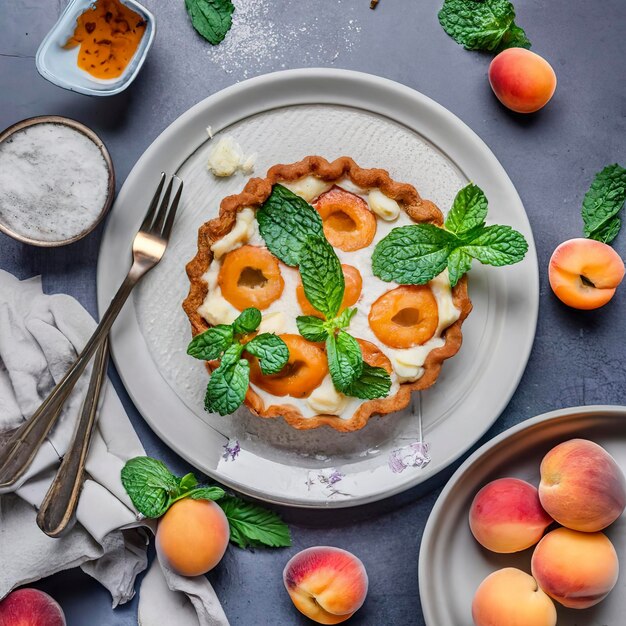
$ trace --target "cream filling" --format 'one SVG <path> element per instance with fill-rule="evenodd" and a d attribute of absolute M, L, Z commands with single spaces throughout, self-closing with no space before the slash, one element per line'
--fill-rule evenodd
<path fill-rule="evenodd" d="M 251 174 L 254 169 L 256 155 L 245 156 L 241 147 L 231 136 L 225 134 L 216 144 L 210 152 L 207 163 L 207 167 L 215 176 L 222 177 L 227 177 L 232 176 L 238 170 L 245 174 Z M 210 136 L 212 135 L 207 128 Z"/>
<path fill-rule="evenodd" d="M 230 232 L 214 243 L 211 247 L 215 259 L 219 259 L 227 253 L 247 243 L 255 234 L 257 227 L 257 223 L 255 217 L 255 211 L 251 208 L 243 208 L 237 215 L 235 224 Z"/>
<path fill-rule="evenodd" d="M 384 282 L 372 274 L 371 255 L 376 244 L 394 228 L 414 223 L 406 213 L 400 211 L 393 222 L 384 219 L 377 221 L 377 232 L 369 247 L 353 252 L 336 251 L 342 263 L 350 264 L 358 269 L 362 276 L 364 288 L 357 304 L 358 311 L 352 320 L 349 330 L 354 336 L 372 342 L 389 358 L 393 368 L 391 395 L 395 394 L 400 383 L 417 381 L 424 373 L 423 366 L 429 352 L 446 344 L 441 333 L 459 318 L 460 312 L 454 305 L 447 269 L 429 283 L 438 306 L 439 324 L 434 336 L 424 344 L 406 349 L 397 349 L 386 346 L 378 340 L 369 325 L 368 316 L 371 306 L 382 294 L 395 288 L 399 284 Z M 216 257 L 204 278 L 208 285 L 208 294 L 198 311 L 210 324 L 231 323 L 240 312 L 223 298 L 217 280 L 221 264 L 220 259 L 227 252 L 246 243 L 261 247 L 265 245 L 256 226 L 256 220 L 249 221 L 249 213 L 240 218 L 242 213 L 254 210 L 246 208 L 240 212 L 233 230 L 212 247 Z M 321 413 L 332 414 L 349 419 L 365 400 L 347 397 L 336 391 L 328 375 L 319 387 L 312 392 L 308 398 L 288 398 L 282 400 L 252 384 L 253 389 L 267 405 L 287 402 L 297 408 L 304 417 L 312 417 Z M 262 312 L 261 332 L 289 333 L 298 334 L 296 317 L 302 314 L 295 295 L 299 274 L 297 270 L 280 263 L 281 271 L 285 285 L 282 296 Z M 309 176 L 285 185 L 309 202 L 333 185 Z M 337 185 L 362 197 L 371 206 L 372 193 L 379 190 L 367 190 L 357 187 L 347 179 L 342 179 Z M 382 206 L 375 193 L 373 205 Z M 238 227 L 241 222 L 241 227 L 237 234 L 227 239 Z M 220 255 L 219 259 L 214 249 L 219 245 Z"/>

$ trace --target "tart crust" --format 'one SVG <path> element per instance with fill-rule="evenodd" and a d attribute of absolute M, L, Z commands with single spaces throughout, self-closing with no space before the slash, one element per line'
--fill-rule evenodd
<path fill-rule="evenodd" d="M 197 312 L 208 292 L 208 284 L 202 279 L 213 259 L 212 245 L 230 232 L 235 225 L 237 213 L 246 207 L 259 208 L 269 196 L 275 183 L 292 182 L 311 175 L 330 183 L 348 177 L 356 186 L 366 189 L 376 188 L 393 200 L 416 222 L 443 225 L 443 215 L 434 203 L 423 199 L 412 185 L 393 181 L 386 170 L 360 168 L 350 157 L 342 157 L 330 162 L 319 156 L 311 156 L 292 164 L 272 166 L 264 178 L 251 178 L 240 193 L 222 199 L 218 216 L 199 227 L 197 255 L 185 266 L 191 288 L 182 306 L 190 321 L 193 335 L 206 331 L 211 325 Z M 358 430 L 365 426 L 372 415 L 396 412 L 409 404 L 411 393 L 432 386 L 438 378 L 443 361 L 453 356 L 459 351 L 462 341 L 461 325 L 473 308 L 467 290 L 467 280 L 465 275 L 451 291 L 455 307 L 460 310 L 460 318 L 441 333 L 446 344 L 429 352 L 423 365 L 424 373 L 417 381 L 401 383 L 395 395 L 363 402 L 351 418 L 345 419 L 335 415 L 318 415 L 305 418 L 295 406 L 288 404 L 265 406 L 264 400 L 250 387 L 244 402 L 255 415 L 265 418 L 283 417 L 288 424 L 297 429 L 313 429 L 325 425 L 344 432 Z M 210 372 L 217 363 L 206 363 Z"/>

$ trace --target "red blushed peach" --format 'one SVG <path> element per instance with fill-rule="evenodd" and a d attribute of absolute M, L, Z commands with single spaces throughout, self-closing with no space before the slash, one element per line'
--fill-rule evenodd
<path fill-rule="evenodd" d="M 322 624 L 335 624 L 345 621 L 363 605 L 368 589 L 368 577 L 362 562 L 350 552 L 335 547 L 312 547 L 299 552 L 287 564 L 283 573 L 284 584 L 294 604 L 299 611 L 316 622 Z"/>
<path fill-rule="evenodd" d="M 472 616 L 476 626 L 555 626 L 557 622 L 557 616 L 555 607 L 552 601 L 538 586 L 536 581 L 530 575 L 516 568 L 504 568 L 489 575 L 481 584 L 477 590 L 472 603 Z"/>
<path fill-rule="evenodd" d="M 554 294 L 565 304 L 574 308 L 588 310 L 599 308 L 610 301 L 624 276 L 625 270 L 624 262 L 611 246 L 591 239 L 577 238 L 563 242 L 556 248 L 549 262 L 549 281 Z"/>
<path fill-rule="evenodd" d="M 62 609 L 54 599 L 42 591 L 28 588 L 29 589 L 20 589 L 11 593 L 0 602 L 0 626 L 66 626 L 66 621 Z"/>
<path fill-rule="evenodd" d="M 572 529 L 587 532 L 595 532 L 606 528 L 620 516 L 626 507 L 626 480 L 620 468 L 612 457 L 600 446 L 590 441 L 582 439 L 572 439 L 557 446 L 548 452 L 540 464 L 541 480 L 539 488 L 539 498 L 545 510 L 560 524 Z"/>
<path fill-rule="evenodd" d="M 533 575 L 542 589 L 552 598 L 568 608 L 583 609 L 593 606 L 605 598 L 615 585 L 618 577 L 619 567 L 617 554 L 610 540 L 602 533 L 586 533 L 559 527 L 545 536 L 538 544 L 533 554 L 531 566 Z"/>
<path fill-rule="evenodd" d="M 500 553 L 509 553 L 525 550 L 539 541 L 544 531 L 553 521 L 541 506 L 536 488 L 525 481 L 515 478 L 502 478 L 489 483 L 476 494 L 470 509 L 469 521 L 471 530 L 477 541 L 487 549 Z"/>
<path fill-rule="evenodd" d="M 222 509 L 214 501 L 186 499 L 175 502 L 159 521 L 156 538 L 156 547 L 159 554 L 176 572 L 184 576 L 196 576 L 204 574 L 215 567 L 221 560 L 227 548 L 230 534 L 228 521 Z"/>
<path fill-rule="evenodd" d="M 555 91 L 557 82 L 554 71 L 548 62 L 540 56 L 528 50 L 521 48 L 511 48 L 503 51 L 492 60 L 488 72 L 489 82 L 496 96 L 504 106 L 518 113 L 532 113 L 544 107 L 552 97 Z"/>

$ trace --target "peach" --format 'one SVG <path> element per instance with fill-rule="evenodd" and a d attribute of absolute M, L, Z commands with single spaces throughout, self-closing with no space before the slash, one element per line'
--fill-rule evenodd
<path fill-rule="evenodd" d="M 518 569 L 509 567 L 494 572 L 485 578 L 476 591 L 472 605 L 472 616 L 476 626 L 555 626 L 557 622 L 557 616 L 555 606 L 549 597 L 539 587 L 533 577 Z"/>
<path fill-rule="evenodd" d="M 489 68 L 488 75 L 490 84 L 496 96 L 504 106 L 518 113 L 532 113 L 544 107 L 552 97 L 555 91 L 557 82 L 554 70 L 548 62 L 537 54 L 522 48 L 509 48 L 497 55 L 492 61 Z"/>
<path fill-rule="evenodd" d="M 215 567 L 221 560 L 228 545 L 230 534 L 228 521 L 222 509 L 213 501 L 185 498 L 174 503 L 159 521 L 156 537 L 156 548 L 159 555 L 173 570 L 184 576 L 195 576 L 202 575 Z"/>
<path fill-rule="evenodd" d="M 349 552 L 338 548 L 322 546 L 305 549 L 291 558 L 285 567 L 283 574 L 284 584 L 296 608 L 307 617 L 320 624 L 337 624 L 350 618 L 363 605 L 368 589 L 368 577 L 362 562 L 355 556 Z"/>
<path fill-rule="evenodd" d="M 538 544 L 533 554 L 531 565 L 533 575 L 542 589 L 552 598 L 568 608 L 583 609 L 593 606 L 605 598 L 615 585 L 618 577 L 619 567 L 617 554 L 610 540 L 602 533 L 586 533 L 559 527 L 545 536 Z"/>
<path fill-rule="evenodd" d="M 14 591 L 0 602 L 0 626 L 67 626 L 63 611 L 59 605 L 51 596 L 37 589 L 26 588 Z"/>
<path fill-rule="evenodd" d="M 475 538 L 483 547 L 498 553 L 509 553 L 525 550 L 539 541 L 544 531 L 553 521 L 541 506 L 537 490 L 533 485 L 516 478 L 502 478 L 488 483 L 477 493 L 470 508 L 469 521 L 471 530 Z"/>
<path fill-rule="evenodd" d="M 548 452 L 542 461 L 540 469 L 541 477 L 539 488 L 539 497 L 543 507 L 558 523 L 571 529 L 588 532 L 594 532 L 604 529 L 619 517 L 626 506 L 626 478 L 613 458 L 600 446 L 590 441 L 582 439 L 573 439 L 558 445 Z"/>
<path fill-rule="evenodd" d="M 556 248 L 550 260 L 548 273 L 550 285 L 554 293 L 564 304 L 577 309 L 589 310 L 598 308 L 610 301 L 624 276 L 625 270 L 624 262 L 610 245 L 590 239 L 576 238 L 564 242 Z"/>

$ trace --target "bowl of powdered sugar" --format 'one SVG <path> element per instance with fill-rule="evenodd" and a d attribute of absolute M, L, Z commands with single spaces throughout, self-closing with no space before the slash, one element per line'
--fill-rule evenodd
<path fill-rule="evenodd" d="M 21 242 L 44 247 L 60 246 L 74 242 L 91 232 L 103 218 L 112 204 L 115 187 L 114 171 L 110 156 L 104 144 L 94 132 L 78 122 L 60 116 L 42 116 L 21 121 L 0 133 L 0 231 Z"/>

